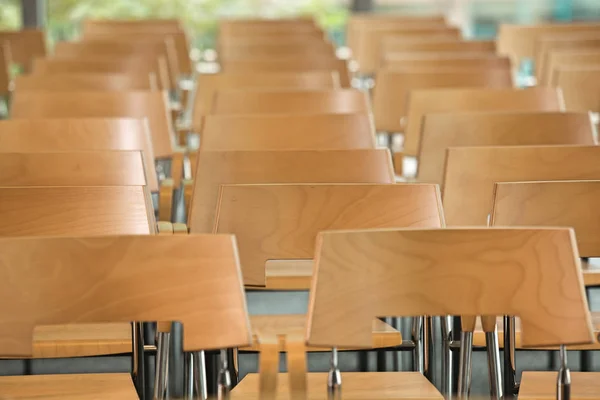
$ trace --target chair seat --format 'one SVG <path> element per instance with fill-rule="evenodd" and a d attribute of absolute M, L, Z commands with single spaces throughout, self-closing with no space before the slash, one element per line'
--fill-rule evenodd
<path fill-rule="evenodd" d="M 239 348 L 243 351 L 258 351 L 258 338 L 262 335 L 269 337 L 278 336 L 279 340 L 280 351 L 285 351 L 285 335 L 297 334 L 303 336 L 305 332 L 306 320 L 307 316 L 303 314 L 289 314 L 285 315 L 256 315 L 250 317 L 250 322 L 253 330 L 254 338 L 254 345 L 250 347 Z M 398 346 L 402 344 L 402 336 L 400 332 L 388 324 L 378 319 L 374 319 L 372 327 L 373 348 L 382 348 Z M 309 347 L 306 351 L 330 351 L 330 348 L 321 348 Z"/>
<path fill-rule="evenodd" d="M 131 353 L 132 349 L 132 331 L 130 323 L 108 323 L 106 324 L 83 324 L 44 326 L 37 327 L 34 332 L 33 358 L 62 358 Z"/>
<path fill-rule="evenodd" d="M 479 319 L 473 337 L 473 346 L 485 346 L 486 343 L 485 338 L 485 334 L 482 329 L 480 323 Z M 597 341 L 600 334 L 600 312 L 591 312 L 592 321 L 597 339 Z M 600 349 L 600 343 L 596 342 L 597 343 L 586 345 L 568 346 L 568 350 L 596 350 Z M 515 342 L 516 348 L 522 348 L 520 322 L 519 318 L 516 318 L 516 333 Z M 503 318 L 499 317 L 497 320 L 499 343 L 501 349 L 503 346 Z"/>
<path fill-rule="evenodd" d="M 11 376 L 0 377 L 0 386 L 3 398 L 16 400 L 21 399 L 35 399 L 88 400 L 139 400 L 130 375 L 125 373 L 120 374 L 108 373 L 101 374 L 46 375 Z"/>
<path fill-rule="evenodd" d="M 518 398 L 521 400 L 550 400 L 556 398 L 556 390 L 557 372 L 549 372 L 523 371 Z M 600 400 L 600 373 L 594 372 L 571 372 L 571 400 Z"/>
<path fill-rule="evenodd" d="M 423 375 L 417 372 L 348 372 L 342 374 L 342 391 L 344 400 L 362 400 L 366 399 L 375 400 L 404 399 L 431 399 L 442 400 L 443 396 L 439 392 Z M 249 374 L 232 390 L 231 399 L 249 400 L 258 399 L 259 383 L 259 374 Z M 327 398 L 327 373 L 307 373 L 307 380 L 308 393 L 307 400 L 323 400 Z M 283 373 L 278 375 L 277 386 L 278 400 L 285 400 L 289 398 L 288 374 Z"/>

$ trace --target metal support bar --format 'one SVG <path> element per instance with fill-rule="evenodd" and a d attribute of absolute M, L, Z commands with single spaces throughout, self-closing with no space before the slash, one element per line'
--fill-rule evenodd
<path fill-rule="evenodd" d="M 132 322 L 132 378 L 139 398 L 145 399 L 145 355 L 146 347 L 144 344 L 144 328 L 142 323 L 138 322 Z"/>
<path fill-rule="evenodd" d="M 515 337 L 516 333 L 515 326 L 515 317 L 506 316 L 503 318 L 504 324 L 504 395 L 506 399 L 510 399 L 516 395 L 518 391 L 518 385 L 516 381 L 516 371 L 515 348 Z"/>
<path fill-rule="evenodd" d="M 415 344 L 413 355 L 413 370 L 424 374 L 425 367 L 424 366 L 424 354 L 423 331 L 423 323 L 424 317 L 414 317 L 412 321 L 412 337 Z"/>
<path fill-rule="evenodd" d="M 560 368 L 558 373 L 557 382 L 557 400 L 570 400 L 571 388 L 571 383 L 570 372 L 567 363 L 567 351 L 566 346 L 562 345 L 560 347 Z"/>
<path fill-rule="evenodd" d="M 189 352 L 184 354 L 185 369 L 184 372 L 184 399 L 188 400 L 197 399 L 204 400 L 208 398 L 208 392 L 206 372 L 206 363 L 204 350 L 199 352 Z"/>
<path fill-rule="evenodd" d="M 423 343 L 423 374 L 427 377 L 429 381 L 433 382 L 433 369 L 430 367 L 433 360 L 433 324 L 432 317 L 428 316 L 423 317 L 423 329 L 422 333 Z"/>
<path fill-rule="evenodd" d="M 328 399 L 341 399 L 342 379 L 338 364 L 338 349 L 334 347 L 331 353 L 330 364 L 330 368 L 328 372 L 327 388 L 328 392 Z"/>
<path fill-rule="evenodd" d="M 486 342 L 488 362 L 488 369 L 490 389 L 490 395 L 493 400 L 502 400 L 502 389 L 503 391 L 502 382 L 499 348 L 498 335 L 497 328 L 493 332 L 486 332 Z"/>
<path fill-rule="evenodd" d="M 232 383 L 231 376 L 229 369 L 228 357 L 228 353 L 226 349 L 222 349 L 220 352 L 220 367 L 217 378 L 217 389 L 218 399 L 228 399 L 230 396 L 230 392 L 232 387 Z"/>
<path fill-rule="evenodd" d="M 168 399 L 168 370 L 169 358 L 170 336 L 170 332 L 158 332 L 157 337 L 157 344 L 156 369 L 154 391 L 153 399 L 156 400 Z"/>
<path fill-rule="evenodd" d="M 442 317 L 440 322 L 442 338 L 442 392 L 446 399 L 451 399 L 453 392 L 452 365 L 452 360 L 453 354 L 450 346 L 452 339 L 452 317 Z"/>
<path fill-rule="evenodd" d="M 458 397 L 462 399 L 468 398 L 470 392 L 472 369 L 472 354 L 473 332 L 466 332 L 462 331 L 461 334 L 460 361 L 459 367 L 458 390 Z"/>

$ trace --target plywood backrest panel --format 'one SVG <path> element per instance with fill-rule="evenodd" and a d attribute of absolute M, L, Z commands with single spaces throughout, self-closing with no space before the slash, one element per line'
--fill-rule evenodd
<path fill-rule="evenodd" d="M 493 315 L 517 315 L 522 321 L 522 342 L 524 346 L 545 346 L 563 344 L 594 343 L 594 338 L 573 231 L 567 228 L 491 229 L 473 229 L 337 231 L 321 233 L 318 238 L 315 274 L 310 292 L 307 340 L 310 346 L 369 347 L 372 343 L 371 323 L 374 317 L 385 316 L 457 315 L 470 316 Z"/>
<path fill-rule="evenodd" d="M 219 186 L 223 184 L 234 184 L 303 183 L 395 183 L 389 151 L 381 149 L 366 149 L 363 150 L 313 151 L 232 151 L 226 152 L 204 151 L 199 152 L 193 192 L 188 223 L 191 232 L 207 233 L 213 230 L 217 205 Z"/>
<path fill-rule="evenodd" d="M 424 53 L 417 52 L 413 53 L 394 53 L 387 56 L 382 66 L 384 68 L 392 70 L 402 70 L 417 71 L 421 69 L 436 68 L 462 69 L 477 68 L 484 68 L 493 69 L 497 68 L 504 69 L 511 69 L 511 63 L 508 57 L 497 56 L 492 54 L 472 52 L 450 53 Z"/>
<path fill-rule="evenodd" d="M 419 148 L 423 117 L 427 114 L 432 113 L 466 111 L 564 111 L 564 103 L 560 89 L 550 88 L 535 88 L 522 90 L 514 89 L 481 88 L 483 89 L 442 89 L 420 90 L 411 91 L 409 95 L 407 118 L 405 132 L 404 152 L 408 155 L 417 156 Z"/>
<path fill-rule="evenodd" d="M 429 228 L 442 227 L 441 200 L 436 186 L 419 184 L 367 185 L 349 184 L 291 185 L 222 185 L 220 193 L 215 228 L 216 233 L 236 234 L 245 283 L 249 285 L 265 285 L 265 263 L 269 260 L 313 259 L 316 236 L 322 230 L 414 227 Z"/>
<path fill-rule="evenodd" d="M 151 135 L 154 154 L 156 158 L 167 158 L 173 154 L 173 129 L 169 112 L 167 94 L 163 92 L 131 91 L 125 92 L 31 92 L 19 91 L 13 98 L 11 110 L 12 118 L 118 118 L 123 117 L 147 119 Z"/>
<path fill-rule="evenodd" d="M 554 145 L 567 144 L 595 145 L 593 124 L 588 113 L 530 112 L 483 112 L 479 113 L 467 112 L 465 113 L 451 113 L 429 114 L 424 117 L 419 157 L 418 171 L 417 176 L 420 182 L 443 184 L 444 167 L 447 149 L 451 147 L 476 146 Z"/>
<path fill-rule="evenodd" d="M 176 235 L 172 236 L 114 236 L 102 238 L 0 238 L 4 278 L 0 284 L 3 299 L 0 314 L 0 354 L 15 356 L 26 356 L 32 353 L 33 328 L 37 325 L 50 325 L 74 323 L 96 323 L 142 321 L 180 321 L 184 326 L 184 350 L 216 349 L 249 345 L 252 341 L 234 239 L 231 235 Z"/>
<path fill-rule="evenodd" d="M 539 80 L 537 85 L 550 86 L 557 86 L 556 79 L 557 71 L 562 67 L 567 68 L 591 66 L 596 66 L 600 65 L 600 49 L 571 49 L 569 50 L 558 50 L 552 51 L 549 55 L 548 67 L 544 71 L 540 82 Z"/>
<path fill-rule="evenodd" d="M 134 74 L 116 73 L 109 74 L 101 73 L 66 73 L 62 74 L 19 75 L 15 79 L 15 91 L 23 90 L 30 91 L 61 91 L 112 90 L 126 91 L 129 90 L 157 90 L 157 82 L 154 73 L 138 73 Z"/>
<path fill-rule="evenodd" d="M 443 200 L 447 226 L 476 226 L 487 225 L 487 220 L 492 208 L 494 183 L 499 182 L 530 181 L 574 180 L 600 179 L 600 166 L 597 161 L 600 156 L 600 146 L 519 146 L 515 147 L 456 147 L 448 149 L 444 181 Z"/>
<path fill-rule="evenodd" d="M 600 63 L 594 66 L 570 67 L 559 67 L 556 72 L 556 85 L 563 91 L 566 110 L 570 111 L 587 112 L 600 112 Z"/>
<path fill-rule="evenodd" d="M 355 113 L 353 114 L 279 115 L 260 116 L 256 115 L 210 115 L 206 117 L 202 134 L 201 149 L 218 151 L 231 150 L 329 150 L 345 149 L 375 148 L 375 138 L 371 118 L 367 113 Z"/>

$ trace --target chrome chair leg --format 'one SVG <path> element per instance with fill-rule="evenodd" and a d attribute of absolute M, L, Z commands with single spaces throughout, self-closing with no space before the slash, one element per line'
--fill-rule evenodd
<path fill-rule="evenodd" d="M 570 400 L 571 388 L 571 382 L 570 371 L 567 365 L 567 351 L 566 346 L 562 345 L 560 347 L 560 368 L 558 373 L 557 382 L 557 391 L 556 400 Z"/>
<path fill-rule="evenodd" d="M 170 332 L 158 332 L 157 337 L 156 371 L 155 376 L 154 392 L 153 399 L 156 400 L 168 399 L 168 366 L 169 356 L 170 336 Z"/>
<path fill-rule="evenodd" d="M 451 317 L 441 317 L 440 321 L 442 340 L 442 393 L 446 399 L 451 399 L 453 392 L 452 383 L 452 352 L 450 346 L 452 339 L 452 322 Z"/>
<path fill-rule="evenodd" d="M 184 399 L 188 400 L 199 399 L 204 400 L 208 398 L 208 393 L 206 373 L 206 369 L 205 354 L 203 350 L 199 352 L 189 352 L 184 355 L 185 366 Z"/>
<path fill-rule="evenodd" d="M 427 377 L 430 382 L 433 382 L 433 370 L 431 367 L 433 359 L 433 319 L 429 316 L 424 316 L 423 319 L 422 342 L 423 374 Z"/>
<path fill-rule="evenodd" d="M 472 360 L 472 354 L 473 332 L 467 331 L 468 332 L 462 331 L 461 334 L 460 357 L 458 387 L 458 397 L 462 399 L 468 398 L 470 390 L 471 384 Z"/>
<path fill-rule="evenodd" d="M 330 366 L 328 373 L 327 387 L 329 399 L 341 399 L 342 379 L 338 364 L 338 348 L 333 348 L 331 353 Z"/>
<path fill-rule="evenodd" d="M 503 396 L 502 376 L 501 375 L 500 357 L 497 328 L 492 332 L 486 332 L 486 342 L 488 362 L 488 369 L 490 388 L 490 395 L 493 400 L 501 400 Z"/>
<path fill-rule="evenodd" d="M 414 317 L 412 321 L 412 335 L 415 346 L 413 352 L 413 370 L 419 372 L 423 374 L 425 369 L 424 360 L 424 354 L 423 331 L 424 317 Z"/>
<path fill-rule="evenodd" d="M 229 370 L 227 349 L 221 349 L 220 352 L 220 367 L 217 378 L 217 391 L 218 399 L 229 399 L 232 385 L 231 375 Z"/>
<path fill-rule="evenodd" d="M 132 378 L 139 398 L 145 399 L 145 362 L 144 337 L 143 324 L 139 322 L 132 322 Z"/>
<path fill-rule="evenodd" d="M 515 317 L 505 316 L 503 317 L 504 326 L 504 389 L 503 393 L 505 398 L 509 399 L 514 397 L 518 390 L 518 384 L 516 381 L 515 338 L 516 333 L 515 324 Z"/>

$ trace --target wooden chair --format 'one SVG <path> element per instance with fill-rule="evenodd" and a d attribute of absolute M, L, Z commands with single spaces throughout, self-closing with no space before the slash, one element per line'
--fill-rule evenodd
<path fill-rule="evenodd" d="M 276 36 L 282 33 L 290 33 L 299 34 L 316 37 L 323 37 L 323 31 L 311 20 L 283 21 L 284 20 L 260 21 L 222 20 L 219 23 L 219 37 L 244 36 Z"/>
<path fill-rule="evenodd" d="M 559 67 L 556 71 L 556 86 L 560 88 L 564 95 L 565 107 L 567 111 L 589 112 L 600 112 L 600 63 L 594 66 L 570 67 Z"/>
<path fill-rule="evenodd" d="M 305 71 L 303 72 L 262 72 L 202 74 L 197 77 L 197 85 L 192 114 L 192 128 L 197 132 L 202 132 L 204 117 L 209 114 L 213 106 L 215 94 L 218 90 L 237 89 L 304 89 L 308 90 L 329 89 L 339 89 L 339 78 L 335 71 Z"/>
<path fill-rule="evenodd" d="M 332 57 L 323 58 L 321 57 L 316 58 L 291 56 L 286 57 L 250 59 L 224 60 L 221 64 L 222 71 L 228 73 L 254 73 L 259 72 L 264 73 L 271 72 L 292 72 L 315 71 L 337 71 L 340 78 L 340 83 L 343 88 L 351 88 L 350 72 L 346 61 Z"/>
<path fill-rule="evenodd" d="M 103 57 L 54 58 L 44 59 L 35 59 L 33 65 L 33 74 L 38 75 L 60 74 L 71 73 L 124 73 L 129 74 L 136 73 L 141 75 L 154 74 L 157 78 L 159 90 L 169 90 L 173 89 L 170 82 L 166 60 L 163 58 L 137 56 L 125 58 L 123 57 L 109 57 L 105 56 Z"/>
<path fill-rule="evenodd" d="M 217 52 L 219 52 L 221 48 L 225 48 L 229 46 L 233 46 L 237 47 L 242 46 L 282 46 L 286 44 L 294 46 L 304 44 L 321 46 L 325 43 L 329 44 L 332 52 L 335 50 L 334 46 L 325 37 L 309 36 L 303 34 L 287 33 L 283 33 L 279 35 L 228 36 L 219 37 L 218 42 Z"/>
<path fill-rule="evenodd" d="M 442 227 L 441 201 L 437 188 L 433 185 L 408 185 L 352 184 L 221 185 L 213 232 L 236 234 L 245 283 L 262 282 L 266 289 L 277 290 L 308 290 L 311 285 L 313 255 L 316 236 L 321 231 L 351 229 L 417 227 Z"/>
<path fill-rule="evenodd" d="M 476 147 L 456 147 L 448 149 L 444 179 L 443 200 L 446 222 L 450 226 L 474 226 L 487 225 L 487 220 L 491 210 L 494 183 L 502 182 L 552 180 L 569 180 L 600 179 L 600 168 L 596 162 L 600 154 L 600 146 L 557 146 Z"/>
<path fill-rule="evenodd" d="M 423 116 L 431 113 L 465 111 L 564 111 L 564 103 L 560 89 L 548 88 L 538 88 L 522 90 L 510 89 L 450 89 L 418 90 L 410 91 L 407 112 L 407 120 L 404 132 L 404 154 L 416 157 L 419 147 Z"/>
<path fill-rule="evenodd" d="M 232 116 L 224 115 L 207 115 L 202 133 L 201 151 L 263 150 L 307 150 L 314 149 L 323 150 L 375 148 L 375 138 L 371 120 L 368 114 L 364 113 L 348 114 L 281 115 L 236 115 Z"/>
<path fill-rule="evenodd" d="M 417 178 L 420 182 L 443 184 L 446 150 L 451 147 L 474 146 L 558 145 L 563 144 L 595 145 L 594 130 L 589 113 L 540 112 L 464 112 L 452 113 L 428 114 L 424 116 L 418 160 L 419 159 Z"/>
<path fill-rule="evenodd" d="M 424 69 L 405 71 L 394 70 L 385 68 L 379 70 L 375 79 L 375 87 L 373 91 L 373 103 L 375 127 L 377 131 L 392 132 L 401 132 L 406 114 L 408 95 L 411 90 L 420 89 L 443 88 L 473 88 L 477 87 L 508 88 L 513 87 L 512 72 L 509 68 L 503 69 L 490 69 L 484 68 L 474 69 L 450 69 L 446 68 L 432 69 Z"/>
<path fill-rule="evenodd" d="M 116 91 L 145 90 L 158 90 L 158 83 L 154 73 L 138 73 L 134 74 L 116 73 L 109 74 L 94 72 L 90 73 L 82 72 L 74 72 L 76 73 L 52 74 L 36 74 L 20 75 L 15 78 L 14 85 L 14 90 L 37 91 L 96 91 L 94 90 L 103 91 L 107 90 Z"/>
<path fill-rule="evenodd" d="M 393 25 L 373 26 L 363 31 L 358 42 L 358 46 L 353 49 L 352 57 L 358 64 L 358 73 L 365 75 L 370 75 L 376 72 L 380 65 L 383 53 L 383 42 L 388 41 L 401 42 L 417 40 L 460 40 L 461 34 L 459 29 L 436 24 L 419 26 L 403 25 L 395 24 Z"/>
<path fill-rule="evenodd" d="M 76 59 L 93 57 L 98 58 L 108 57 L 110 59 L 121 58 L 142 57 L 149 60 L 154 59 L 162 59 L 166 60 L 170 89 L 178 89 L 178 81 L 180 74 L 174 42 L 171 40 L 158 37 L 154 40 L 137 41 L 121 37 L 122 38 L 111 40 L 88 40 L 81 42 L 58 42 L 54 49 L 54 57 L 61 59 L 67 58 Z"/>
<path fill-rule="evenodd" d="M 559 50 L 554 50 L 550 52 L 547 66 L 542 73 L 541 81 L 537 83 L 542 86 L 556 86 L 556 80 L 557 70 L 562 67 L 568 68 L 575 67 L 593 65 L 600 65 L 600 49 L 564 49 Z"/>
<path fill-rule="evenodd" d="M 492 41 L 461 41 L 453 39 L 421 40 L 404 41 L 396 40 L 392 37 L 383 39 L 382 46 L 382 58 L 379 65 L 385 65 L 388 59 L 396 57 L 398 54 L 419 52 L 422 53 L 459 53 L 470 52 L 486 54 L 495 54 L 496 50 L 496 44 Z"/>
<path fill-rule="evenodd" d="M 555 50 L 565 49 L 570 50 L 581 48 L 595 48 L 600 49 L 600 28 L 598 32 L 589 34 L 587 33 L 564 35 L 545 35 L 538 38 L 535 44 L 535 75 L 538 79 L 543 76 L 548 66 L 549 57 L 549 53 Z"/>
<path fill-rule="evenodd" d="M 220 44 L 218 56 L 220 60 L 268 57 L 276 58 L 277 57 L 284 57 L 293 55 L 311 57 L 321 57 L 319 56 L 330 57 L 335 56 L 335 52 L 331 43 L 319 40 L 308 40 L 308 43 L 285 43 L 265 44 L 261 43 L 253 44 L 237 44 L 237 41 L 227 45 Z"/>
<path fill-rule="evenodd" d="M 44 32 L 42 30 L 34 29 L 24 29 L 17 31 L 0 31 L 0 43 L 7 42 L 11 53 L 12 60 L 22 68 L 24 72 L 30 72 L 32 68 L 32 63 L 35 58 L 46 56 L 46 41 Z"/>
<path fill-rule="evenodd" d="M 146 179 L 141 151 L 116 151 L 25 153 L 6 152 L 3 148 L 0 153 L 0 186 L 7 187 L 38 186 L 146 186 Z"/>
<path fill-rule="evenodd" d="M 314 151 L 241 151 L 225 152 L 203 151 L 199 152 L 193 189 L 189 208 L 188 221 L 190 232 L 211 232 L 214 223 L 219 187 L 223 184 L 235 184 L 252 183 L 256 184 L 281 183 L 394 183 L 394 179 L 389 152 L 383 149 L 366 149 L 362 150 Z M 254 282 L 259 285 L 265 282 Z"/>
<path fill-rule="evenodd" d="M 12 79 L 11 74 L 11 70 L 12 58 L 10 53 L 10 49 L 7 43 L 2 44 L 0 41 L 0 98 L 5 97 L 9 95 L 11 91 L 11 83 Z"/>
<path fill-rule="evenodd" d="M 60 324 L 112 322 L 128 324 L 132 321 L 181 322 L 185 328 L 183 344 L 184 351 L 208 350 L 242 346 L 251 343 L 251 334 L 233 237 L 229 235 L 188 235 L 167 237 L 137 236 L 119 236 L 108 238 L 0 238 L 0 246 L 3 256 L 3 272 L 12 278 L 2 282 L 2 291 L 6 298 L 1 309 L 2 333 L 0 340 L 0 354 L 7 356 L 31 356 L 35 327 Z M 47 396 L 58 397 L 139 399 L 129 374 L 80 374 L 76 375 L 35 375 L 0 378 L 3 396 L 15 398 Z M 165 371 L 159 369 L 157 382 L 166 382 Z M 218 304 L 210 301 L 217 294 L 226 300 Z M 39 288 L 35 295 L 22 288 Z M 75 279 L 77 283 L 66 287 L 65 283 Z M 200 309 L 203 316 L 197 317 Z M 106 298 L 115 299 L 107 303 Z M 208 323 L 212 329 L 205 329 Z"/>
<path fill-rule="evenodd" d="M 549 23 L 545 24 L 526 25 L 510 24 L 500 24 L 497 37 L 497 46 L 499 54 L 510 56 L 515 66 L 518 67 L 523 59 L 533 59 L 535 56 L 535 44 L 537 39 L 544 35 L 551 35 L 568 34 L 588 32 L 589 33 L 600 30 L 600 25 L 593 23 L 556 23 L 554 24 Z"/>
<path fill-rule="evenodd" d="M 368 99 L 365 93 L 354 89 L 342 89 L 338 90 L 280 90 L 276 91 L 258 90 L 221 90 L 216 93 L 211 114 L 217 115 L 232 114 L 306 114 L 329 113 L 368 113 L 370 109 Z"/>
<path fill-rule="evenodd" d="M 317 239 L 315 275 L 310 296 L 306 336 L 288 338 L 290 342 L 306 340 L 308 346 L 368 348 L 371 344 L 370 323 L 374 317 L 389 315 L 417 316 L 424 315 L 462 315 L 467 320 L 476 320 L 477 316 L 513 314 L 521 316 L 527 346 L 592 343 L 594 339 L 582 283 L 573 231 L 567 228 L 531 228 L 473 229 L 400 230 L 354 230 L 322 232 Z M 288 390 L 301 397 L 307 392 L 316 397 L 329 391 L 343 392 L 345 397 L 355 398 L 364 397 L 367 392 L 371 398 L 444 398 L 421 373 L 340 373 L 334 351 L 329 373 L 307 373 L 301 346 L 293 357 L 301 359 L 289 367 L 289 385 L 280 384 L 274 369 L 269 370 L 272 374 L 269 387 L 274 396 Z M 249 375 L 232 392 L 243 398 L 256 391 L 258 377 Z M 455 277 L 457 283 L 449 289 L 448 275 Z M 506 279 L 526 275 L 531 279 Z"/>
<path fill-rule="evenodd" d="M 389 70 L 416 70 L 433 68 L 466 69 L 484 68 L 493 69 L 512 69 L 509 58 L 485 53 L 471 52 L 459 53 L 449 52 L 443 53 L 415 52 L 413 53 L 394 53 L 387 56 L 382 67 Z"/>

